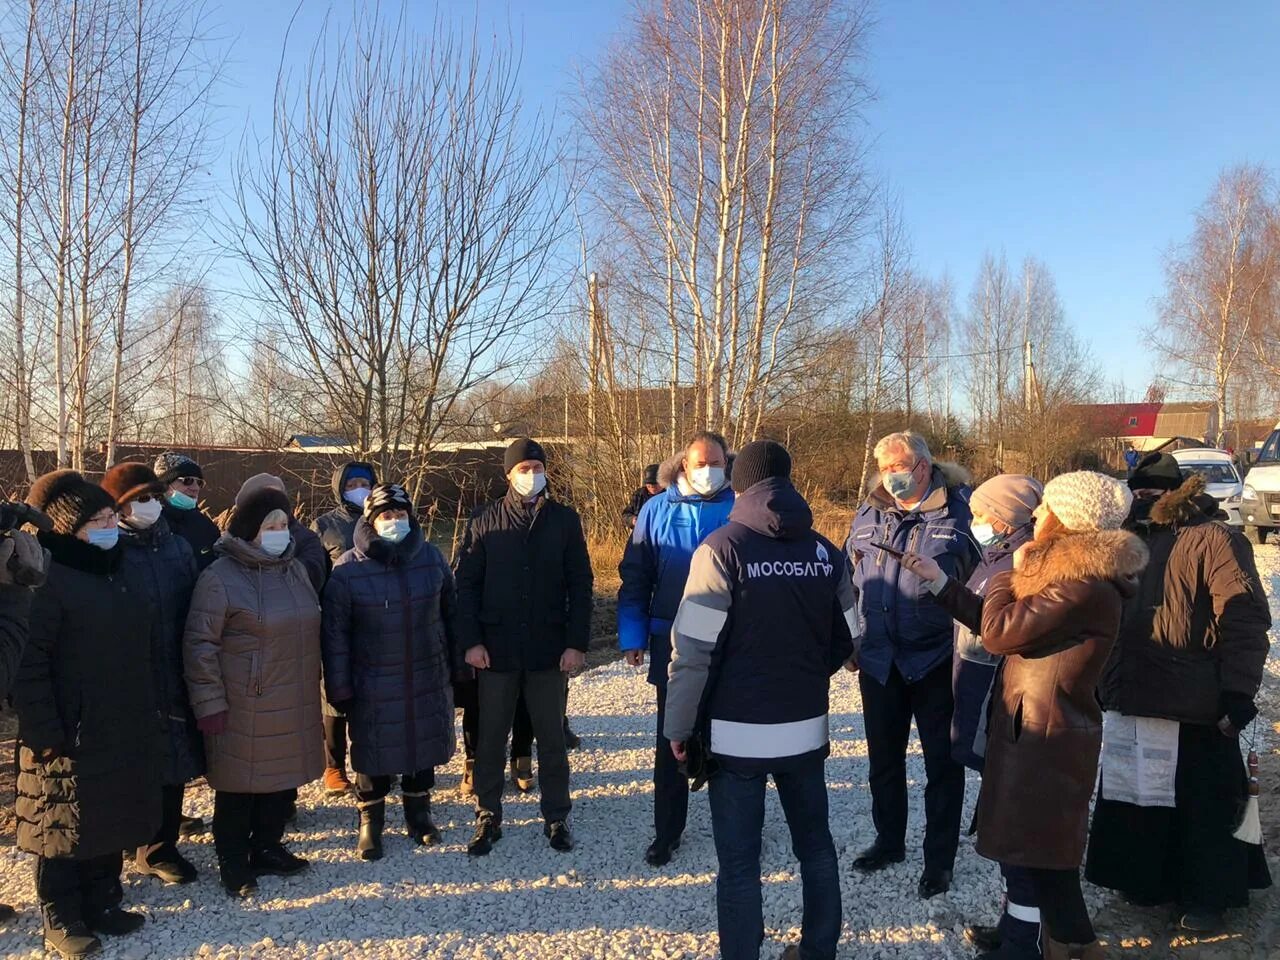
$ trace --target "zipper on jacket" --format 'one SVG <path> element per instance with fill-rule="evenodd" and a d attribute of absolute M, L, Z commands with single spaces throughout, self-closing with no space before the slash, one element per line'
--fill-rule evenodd
<path fill-rule="evenodd" d="M 410 768 L 416 768 L 417 757 L 416 725 L 414 712 L 415 698 L 414 686 L 413 629 L 413 614 L 407 574 L 402 563 L 396 565 L 401 596 L 400 601 L 405 651 L 405 708 L 406 742 L 411 760 L 409 764 Z"/>

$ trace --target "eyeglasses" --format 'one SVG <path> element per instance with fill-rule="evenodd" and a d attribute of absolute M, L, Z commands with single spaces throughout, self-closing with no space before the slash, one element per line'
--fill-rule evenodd
<path fill-rule="evenodd" d="M 204 479 L 197 477 L 181 477 L 176 480 L 177 483 L 186 486 L 195 486 L 198 488 L 203 488 L 205 484 Z"/>
<path fill-rule="evenodd" d="M 157 499 L 150 494 L 144 494 L 133 498 L 132 502 L 141 503 L 146 503 L 151 502 L 153 499 Z"/>

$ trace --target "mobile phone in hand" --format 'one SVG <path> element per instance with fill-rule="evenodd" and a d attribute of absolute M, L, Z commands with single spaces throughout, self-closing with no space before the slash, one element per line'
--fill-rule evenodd
<path fill-rule="evenodd" d="M 871 546 L 875 547 L 895 558 L 900 559 L 904 556 L 904 552 L 884 543 L 873 541 L 869 541 Z"/>

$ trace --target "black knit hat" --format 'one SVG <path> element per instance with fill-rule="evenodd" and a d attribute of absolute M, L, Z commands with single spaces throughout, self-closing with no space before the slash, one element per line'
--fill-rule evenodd
<path fill-rule="evenodd" d="M 237 505 L 226 531 L 236 538 L 246 541 L 252 541 L 258 536 L 263 522 L 267 516 L 276 510 L 282 510 L 288 518 L 292 519 L 291 507 L 288 497 L 281 491 L 272 487 L 267 487 L 259 490 Z"/>
<path fill-rule="evenodd" d="M 1183 484 L 1183 476 L 1177 460 L 1172 456 L 1163 452 L 1151 452 L 1141 459 L 1128 480 L 1128 485 L 1131 490 L 1147 489 L 1172 490 L 1178 489 Z"/>
<path fill-rule="evenodd" d="M 739 451 L 735 459 L 732 475 L 732 487 L 735 492 L 741 493 L 758 483 L 771 478 L 790 478 L 792 462 L 788 452 L 784 446 L 772 440 L 759 440 L 748 444 Z"/>
<path fill-rule="evenodd" d="M 158 479 L 152 469 L 143 463 L 129 462 L 115 465 L 105 473 L 101 486 L 115 499 L 117 507 L 146 494 L 157 495 L 163 494 L 165 487 Z"/>
<path fill-rule="evenodd" d="M 650 464 L 645 467 L 643 474 L 643 483 L 647 485 L 658 485 L 659 464 Z"/>
<path fill-rule="evenodd" d="M 414 505 L 411 498 L 401 485 L 393 483 L 384 483 L 374 486 L 364 505 L 363 512 L 364 517 L 371 523 L 382 513 L 391 510 L 403 510 L 409 513 L 411 519 L 414 513 Z"/>
<path fill-rule="evenodd" d="M 26 502 L 48 516 L 53 523 L 55 532 L 72 536 L 104 508 L 115 509 L 115 501 L 112 495 L 99 486 L 88 481 L 78 472 L 71 470 L 59 470 L 43 475 L 32 484 Z"/>
<path fill-rule="evenodd" d="M 510 443 L 505 452 L 504 459 L 504 474 L 509 474 L 515 466 L 522 462 L 531 460 L 541 462 L 545 467 L 546 461 L 546 455 L 541 445 L 531 438 L 520 438 Z"/>
<path fill-rule="evenodd" d="M 185 454 L 168 451 L 161 454 L 156 458 L 153 469 L 161 483 L 167 486 L 180 477 L 198 477 L 203 479 L 203 473 L 201 467 Z"/>

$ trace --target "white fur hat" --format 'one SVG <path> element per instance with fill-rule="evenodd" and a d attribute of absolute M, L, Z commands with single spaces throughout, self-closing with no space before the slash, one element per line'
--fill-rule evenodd
<path fill-rule="evenodd" d="M 1075 471 L 1058 476 L 1045 485 L 1043 501 L 1064 526 L 1073 531 L 1108 530 L 1119 529 L 1129 514 L 1133 498 L 1131 491 L 1123 482 L 1102 474 L 1090 471 Z"/>

